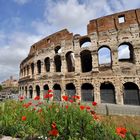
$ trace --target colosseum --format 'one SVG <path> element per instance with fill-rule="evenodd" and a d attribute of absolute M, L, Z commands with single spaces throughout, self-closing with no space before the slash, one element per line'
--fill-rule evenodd
<path fill-rule="evenodd" d="M 63 95 L 67 95 L 70 97 L 73 95 L 80 95 L 82 101 L 95 101 L 100 104 L 101 103 L 122 104 L 133 105 L 140 105 L 140 45 L 140 9 L 135 9 L 114 14 L 103 17 L 96 19 L 90 20 L 87 26 L 87 35 L 82 36 L 78 34 L 71 33 L 66 29 L 57 32 L 37 42 L 31 46 L 28 56 L 21 62 L 20 67 L 20 75 L 19 84 L 20 94 L 24 95 L 28 98 L 33 98 L 36 96 L 40 96 L 43 100 L 43 96 L 46 91 L 53 88 L 53 101 L 61 101 Z"/>

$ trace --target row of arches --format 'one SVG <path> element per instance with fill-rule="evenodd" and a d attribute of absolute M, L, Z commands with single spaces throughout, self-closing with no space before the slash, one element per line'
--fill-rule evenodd
<path fill-rule="evenodd" d="M 140 105 L 140 95 L 138 86 L 134 83 L 130 82 L 128 82 L 123 85 L 124 86 L 123 93 L 123 100 L 124 104 L 136 105 Z M 100 95 L 101 103 L 109 103 L 116 104 L 116 93 L 115 88 L 113 84 L 109 82 L 103 82 L 105 83 L 101 83 L 100 88 Z M 85 83 L 81 85 L 81 100 L 84 101 L 94 101 L 95 97 L 94 99 L 95 92 L 94 94 L 94 88 L 92 84 L 90 83 Z M 56 101 L 61 101 L 61 94 L 62 90 L 60 85 L 59 84 L 55 84 L 53 87 L 54 95 L 53 100 Z M 66 84 L 65 89 L 66 90 L 66 94 L 70 97 L 73 97 L 71 96 L 76 95 L 76 88 L 74 84 L 72 83 L 68 83 L 70 84 Z M 41 86 L 37 85 L 36 84 L 35 91 L 33 91 L 33 87 L 31 85 L 29 88 L 29 98 L 33 98 L 33 92 L 36 92 L 36 96 L 40 96 L 41 92 L 40 87 Z M 49 86 L 47 84 L 43 86 L 43 94 L 44 94 L 49 90 Z M 25 90 L 27 96 L 27 87 L 25 87 Z"/>
<path fill-rule="evenodd" d="M 134 55 L 133 54 L 133 46 L 129 43 L 122 43 L 118 48 L 118 60 L 120 61 L 124 61 L 133 62 Z M 81 67 L 81 71 L 84 72 L 88 72 L 92 71 L 93 64 L 92 61 L 93 61 L 92 54 L 90 50 L 84 50 L 80 52 Z M 107 64 L 110 66 L 112 66 L 112 57 L 111 48 L 110 50 L 109 46 L 101 46 L 98 51 L 98 60 L 99 66 L 103 64 Z M 66 68 L 68 72 L 74 72 L 75 70 L 75 57 L 73 52 L 72 51 L 68 51 L 65 56 L 66 60 Z M 61 55 L 57 53 L 59 52 L 58 48 L 54 51 L 56 51 L 56 55 L 54 57 L 54 66 L 55 72 L 61 72 L 62 66 L 62 62 Z M 46 57 L 44 60 L 45 70 L 46 72 L 50 72 L 50 70 L 51 62 L 49 57 Z M 40 74 L 41 72 L 42 67 L 42 63 L 41 60 L 38 60 L 37 63 L 37 73 Z M 28 76 L 29 72 L 29 65 L 26 66 L 28 67 L 21 69 L 22 76 L 24 72 L 24 76 L 26 75 L 26 71 Z M 34 74 L 35 65 L 33 62 L 31 65 L 31 72 L 33 76 Z"/>

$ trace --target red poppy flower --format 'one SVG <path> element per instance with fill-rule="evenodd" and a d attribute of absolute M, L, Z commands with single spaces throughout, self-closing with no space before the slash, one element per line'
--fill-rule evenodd
<path fill-rule="evenodd" d="M 63 100 L 68 101 L 68 96 L 64 95 L 66 96 L 62 96 Z"/>
<path fill-rule="evenodd" d="M 58 130 L 56 129 L 51 129 L 53 130 L 49 131 L 49 134 L 53 136 L 57 136 L 58 134 Z"/>
<path fill-rule="evenodd" d="M 75 102 L 71 99 L 68 101 L 71 103 Z"/>
<path fill-rule="evenodd" d="M 39 113 L 42 112 L 42 108 L 38 110 Z"/>
<path fill-rule="evenodd" d="M 26 116 L 22 116 L 22 121 L 26 121 Z"/>
<path fill-rule="evenodd" d="M 93 101 L 95 102 L 92 102 L 92 105 L 95 106 L 97 105 L 97 102 Z"/>
<path fill-rule="evenodd" d="M 93 116 L 95 113 L 95 111 L 91 110 L 90 112 Z"/>
<path fill-rule="evenodd" d="M 80 108 L 82 110 L 86 109 L 85 108 L 85 106 L 81 105 Z"/>
<path fill-rule="evenodd" d="M 50 94 L 48 93 L 44 95 L 44 99 L 47 99 L 53 97 L 53 94 Z"/>
<path fill-rule="evenodd" d="M 52 129 L 55 129 L 56 127 L 56 123 L 54 121 L 51 125 Z"/>
<path fill-rule="evenodd" d="M 67 105 L 65 107 L 67 110 L 69 106 Z"/>
<path fill-rule="evenodd" d="M 116 128 L 116 133 L 123 138 L 125 138 L 127 132 L 126 128 L 121 127 L 117 127 L 119 128 Z"/>
<path fill-rule="evenodd" d="M 90 110 L 90 106 L 87 106 L 86 109 L 89 110 Z"/>
<path fill-rule="evenodd" d="M 48 90 L 48 93 L 53 92 L 53 90 Z"/>
<path fill-rule="evenodd" d="M 24 96 L 20 96 L 19 99 L 21 101 L 25 100 L 24 99 Z"/>
<path fill-rule="evenodd" d="M 40 98 L 40 96 L 37 96 L 33 99 L 35 100 L 39 100 Z"/>

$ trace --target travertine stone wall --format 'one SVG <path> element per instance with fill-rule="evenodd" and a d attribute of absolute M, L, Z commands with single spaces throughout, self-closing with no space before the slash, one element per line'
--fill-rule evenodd
<path fill-rule="evenodd" d="M 85 83 L 89 83 L 93 85 L 93 92 L 94 100 L 101 104 L 101 96 L 100 87 L 102 83 L 111 83 L 115 88 L 115 96 L 116 104 L 124 104 L 123 93 L 124 95 L 124 84 L 127 82 L 131 82 L 137 85 L 140 90 L 140 9 L 135 9 L 137 10 L 133 10 L 122 12 L 92 20 L 91 20 L 87 26 L 87 36 L 81 36 L 78 34 L 74 35 L 66 29 L 62 30 L 51 35 L 47 37 L 32 45 L 29 53 L 27 57 L 21 62 L 20 67 L 20 78 L 19 83 L 20 93 L 25 95 L 25 88 L 27 85 L 28 93 L 27 93 L 29 97 L 29 87 L 32 86 L 33 90 L 33 97 L 37 96 L 36 95 L 36 85 L 40 86 L 41 93 L 40 94 L 43 99 L 43 87 L 46 83 L 49 87 L 49 89 L 53 89 L 54 84 L 59 84 L 61 88 L 61 96 L 67 94 L 66 89 L 66 84 L 73 83 L 75 86 L 77 95 L 81 95 L 81 86 Z M 118 46 L 123 43 L 128 43 L 132 45 L 133 49 L 133 61 L 120 61 L 118 59 Z M 103 46 L 108 46 L 111 52 L 111 63 L 109 67 L 105 65 L 99 65 L 98 57 L 98 50 Z M 82 72 L 81 61 L 81 52 L 85 50 L 90 52 L 92 57 L 92 70 L 87 72 Z M 66 59 L 66 54 L 69 52 L 73 52 L 75 57 L 74 56 L 75 71 L 71 72 L 68 72 L 67 64 Z M 55 66 L 54 57 L 59 54 L 61 58 L 61 72 L 56 72 L 55 70 L 56 64 Z M 51 58 L 50 59 L 50 72 L 46 72 L 44 59 L 47 57 Z M 81 42 L 85 42 L 89 39 L 91 43 L 91 47 L 81 47 L 80 44 Z M 38 59 L 41 61 L 41 73 L 38 75 L 37 64 Z M 61 53 L 55 54 L 55 49 L 57 46 L 61 46 Z M 32 74 L 31 67 L 31 63 L 34 63 L 34 74 Z M 119 18 L 123 18 L 123 22 L 119 24 Z M 29 73 L 27 76 L 27 65 L 29 65 Z"/>

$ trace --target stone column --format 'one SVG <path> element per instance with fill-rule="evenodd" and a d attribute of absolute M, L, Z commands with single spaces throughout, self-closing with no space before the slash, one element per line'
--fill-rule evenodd
<path fill-rule="evenodd" d="M 98 71 L 98 52 L 96 51 L 92 51 L 91 56 L 92 54 L 92 71 Z"/>
<path fill-rule="evenodd" d="M 42 60 L 41 62 L 41 75 L 44 75 L 45 73 L 45 64 Z"/>
<path fill-rule="evenodd" d="M 67 71 L 66 60 L 65 56 L 61 56 L 61 63 L 62 63 L 61 67 L 61 71 L 64 75 Z"/>
<path fill-rule="evenodd" d="M 93 82 L 94 88 L 94 101 L 98 103 L 99 105 L 101 102 L 100 89 L 100 83 L 99 82 L 95 82 L 94 84 Z"/>
<path fill-rule="evenodd" d="M 75 55 L 75 72 L 77 73 L 81 73 L 81 61 L 80 56 L 77 52 Z"/>
<path fill-rule="evenodd" d="M 50 59 L 50 72 L 55 72 L 55 67 L 54 60 L 52 59 Z"/>

